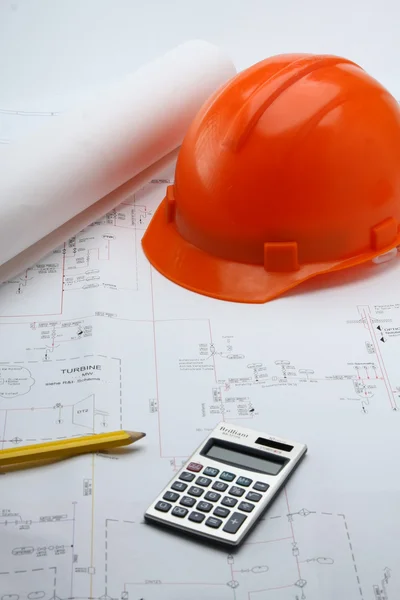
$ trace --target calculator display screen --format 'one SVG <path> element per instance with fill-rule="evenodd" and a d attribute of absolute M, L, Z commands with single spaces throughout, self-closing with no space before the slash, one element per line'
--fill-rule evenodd
<path fill-rule="evenodd" d="M 277 475 L 286 463 L 286 460 L 279 457 L 272 456 L 263 453 L 234 444 L 219 443 L 219 440 L 213 440 L 211 444 L 205 449 L 204 455 L 212 459 L 241 468 L 247 469 L 271 475 Z"/>

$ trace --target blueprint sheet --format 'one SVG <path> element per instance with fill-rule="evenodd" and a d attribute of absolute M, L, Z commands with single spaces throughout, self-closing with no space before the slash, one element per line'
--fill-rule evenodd
<path fill-rule="evenodd" d="M 245 305 L 215 301 L 177 287 L 151 268 L 141 249 L 141 238 L 174 173 L 171 169 L 47 256 L 27 272 L 0 286 L 0 448 L 122 429 L 145 431 L 146 437 L 126 451 L 77 458 L 53 465 L 0 476 L 0 600 L 398 600 L 400 596 L 400 369 L 400 264 L 398 260 L 378 266 L 370 265 L 308 283 L 277 300 L 264 305 Z M 268 512 L 239 549 L 232 552 L 214 549 L 143 523 L 143 513 L 158 492 L 214 426 L 221 420 L 307 443 L 308 455 Z M 7 139 L 0 150 L 7 152 Z"/>

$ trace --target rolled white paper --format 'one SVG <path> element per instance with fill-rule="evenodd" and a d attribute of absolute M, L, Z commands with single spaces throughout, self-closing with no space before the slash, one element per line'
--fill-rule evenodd
<path fill-rule="evenodd" d="M 181 45 L 122 80 L 109 86 L 99 98 L 93 99 L 81 107 L 51 120 L 49 125 L 11 145 L 0 165 L 0 284 L 32 265 L 58 245 L 113 208 L 175 159 L 188 126 L 206 99 L 236 73 L 233 63 L 214 45 L 201 41 L 192 41 Z"/>

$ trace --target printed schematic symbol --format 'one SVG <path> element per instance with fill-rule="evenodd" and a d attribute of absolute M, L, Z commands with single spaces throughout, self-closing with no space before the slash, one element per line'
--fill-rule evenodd
<path fill-rule="evenodd" d="M 304 591 L 304 587 L 306 586 L 307 582 L 306 580 L 300 578 L 300 579 L 296 581 L 294 585 L 300 588 L 302 591 L 301 599 L 304 600 L 306 597 Z"/>
<path fill-rule="evenodd" d="M 27 368 L 10 364 L 2 364 L 0 367 L 0 398 L 6 398 L 8 399 L 27 394 L 35 383 L 30 371 Z"/>
<path fill-rule="evenodd" d="M 316 562 L 319 564 L 327 565 L 331 565 L 334 564 L 334 559 L 327 557 L 318 557 L 316 558 L 310 558 L 305 560 L 305 562 L 309 563 L 312 562 Z"/>
<path fill-rule="evenodd" d="M 260 565 L 258 566 L 254 566 L 251 570 L 253 573 L 258 574 L 267 572 L 269 569 L 270 568 L 266 565 Z"/>
<path fill-rule="evenodd" d="M 12 554 L 17 556 L 26 555 L 32 554 L 34 551 L 34 547 L 30 546 L 24 546 L 20 547 L 17 547 L 12 550 Z"/>

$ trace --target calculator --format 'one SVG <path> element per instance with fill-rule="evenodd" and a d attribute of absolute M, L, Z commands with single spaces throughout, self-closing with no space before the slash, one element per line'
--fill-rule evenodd
<path fill-rule="evenodd" d="M 307 452 L 307 445 L 254 430 L 221 422 L 216 427 L 195 451 L 150 505 L 144 516 L 146 522 L 160 524 L 231 546 L 239 545 L 252 528 L 286 482 Z"/>

